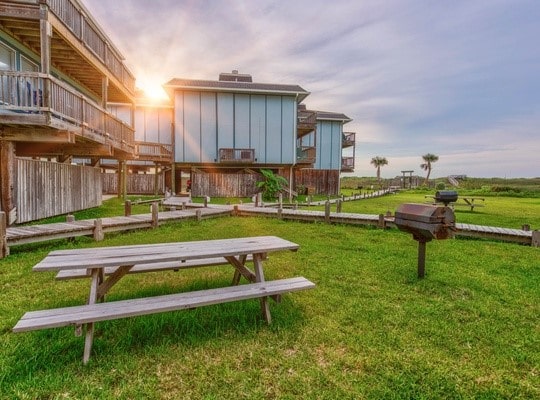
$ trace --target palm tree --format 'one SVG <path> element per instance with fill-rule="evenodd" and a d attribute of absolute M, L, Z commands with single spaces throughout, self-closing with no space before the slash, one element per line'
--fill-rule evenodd
<path fill-rule="evenodd" d="M 377 169 L 377 179 L 380 184 L 381 177 L 380 179 L 380 168 L 383 166 L 388 164 L 388 162 L 386 158 L 384 157 L 377 156 L 373 158 L 372 158 L 370 163 L 376 167 Z"/>
<path fill-rule="evenodd" d="M 425 162 L 420 165 L 420 168 L 425 169 L 423 170 L 427 171 L 427 175 L 424 182 L 424 185 L 428 185 L 430 174 L 432 170 L 432 163 L 438 161 L 439 157 L 436 155 L 429 153 L 426 154 L 422 156 L 422 157 Z"/>

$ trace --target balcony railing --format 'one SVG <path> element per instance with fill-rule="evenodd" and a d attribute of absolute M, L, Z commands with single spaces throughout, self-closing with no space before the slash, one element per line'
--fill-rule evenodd
<path fill-rule="evenodd" d="M 311 164 L 315 163 L 316 159 L 316 147 L 310 146 L 299 146 L 301 147 L 297 147 L 297 162 L 300 163 L 304 163 Z"/>
<path fill-rule="evenodd" d="M 219 161 L 225 163 L 253 163 L 255 160 L 255 149 L 246 149 L 224 148 L 220 148 L 219 151 Z"/>
<path fill-rule="evenodd" d="M 355 142 L 355 137 L 356 133 L 352 132 L 343 132 L 342 141 L 342 148 L 353 146 L 354 146 Z"/>
<path fill-rule="evenodd" d="M 74 89 L 53 77 L 48 75 L 32 72 L 0 71 L 0 109 L 9 112 L 14 116 L 18 116 L 22 124 L 26 118 L 38 114 L 50 113 L 52 118 L 85 130 L 90 131 L 104 142 L 108 140 L 112 141 L 113 146 L 120 149 L 134 145 L 134 130 L 123 122 L 102 109 L 89 99 Z M 46 98 L 46 87 L 50 87 L 50 98 Z"/>
<path fill-rule="evenodd" d="M 135 89 L 135 78 L 124 65 L 122 60 L 107 42 L 106 38 L 103 37 L 94 26 L 90 19 L 86 17 L 82 11 L 70 0 L 45 0 L 52 11 L 86 47 L 91 50 L 94 54 L 120 82 L 122 82 L 132 94 Z"/>
<path fill-rule="evenodd" d="M 353 172 L 354 170 L 354 163 L 355 165 L 354 157 L 342 157 L 342 161 L 341 170 L 343 172 Z"/>
<path fill-rule="evenodd" d="M 173 153 L 171 144 L 166 144 L 146 142 L 135 142 L 136 149 L 136 153 L 139 157 L 141 159 L 161 160 L 166 161 L 172 161 L 172 155 Z"/>

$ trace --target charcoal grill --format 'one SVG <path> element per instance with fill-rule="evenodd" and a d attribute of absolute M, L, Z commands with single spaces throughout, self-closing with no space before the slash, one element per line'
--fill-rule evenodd
<path fill-rule="evenodd" d="M 418 277 L 423 278 L 425 274 L 425 263 L 426 243 L 434 239 L 447 239 L 453 237 L 455 230 L 455 218 L 453 210 L 447 206 L 438 206 L 422 204 L 406 203 L 399 206 L 395 214 L 395 225 L 401 230 L 412 234 L 414 240 L 418 241 Z"/>

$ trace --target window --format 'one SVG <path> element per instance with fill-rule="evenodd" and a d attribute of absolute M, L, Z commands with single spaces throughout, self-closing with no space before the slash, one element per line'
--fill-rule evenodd
<path fill-rule="evenodd" d="M 0 70 L 15 70 L 15 51 L 5 45 L 1 43 L 0 44 Z"/>

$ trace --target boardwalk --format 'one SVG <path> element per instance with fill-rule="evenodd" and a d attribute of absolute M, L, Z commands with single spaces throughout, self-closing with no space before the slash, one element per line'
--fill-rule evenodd
<path fill-rule="evenodd" d="M 394 227 L 393 217 L 380 215 L 299 210 L 295 209 L 284 209 L 264 207 L 255 207 L 251 204 L 234 206 L 216 205 L 205 207 L 188 208 L 184 210 L 160 212 L 156 214 L 157 220 L 150 214 L 140 214 L 127 217 L 123 216 L 39 225 L 8 227 L 5 234 L 7 247 L 29 243 L 82 236 L 91 236 L 100 241 L 105 233 L 154 227 L 167 221 L 190 220 L 224 216 L 259 216 L 289 220 L 355 225 L 370 225 L 382 228 L 389 228 Z M 456 236 L 474 237 L 512 242 L 538 246 L 539 231 L 534 232 L 535 238 L 533 238 L 533 231 L 457 223 L 457 229 Z"/>

